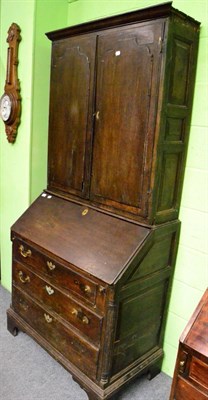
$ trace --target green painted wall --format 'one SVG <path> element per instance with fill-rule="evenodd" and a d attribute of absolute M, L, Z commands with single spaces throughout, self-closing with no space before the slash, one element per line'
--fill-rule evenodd
<path fill-rule="evenodd" d="M 207 150 L 208 146 L 208 115 L 207 111 L 208 97 L 208 4 L 208 0 L 173 0 L 173 6 L 188 14 L 202 23 L 201 28 L 199 53 L 193 113 L 192 117 L 191 132 L 184 187 L 180 216 L 182 227 L 179 250 L 168 316 L 165 339 L 165 355 L 163 369 L 169 376 L 173 374 L 179 337 L 208 284 L 208 166 Z M 129 11 L 161 3 L 163 1 L 133 0 L 79 0 L 69 4 L 68 23 L 70 25 Z"/>
<path fill-rule="evenodd" d="M 11 280 L 11 256 L 10 227 L 46 185 L 47 134 L 49 85 L 50 43 L 45 36 L 45 32 L 62 27 L 151 5 L 158 4 L 163 1 L 133 0 L 79 0 L 72 2 L 65 0 L 0 0 L 0 88 L 2 94 L 4 85 L 6 64 L 7 45 L 5 41 L 10 23 L 15 22 L 20 25 L 22 32 L 22 39 L 19 50 L 19 76 L 21 83 L 22 107 L 22 118 L 16 143 L 12 145 L 7 142 L 4 131 L 4 125 L 0 121 L 0 221 L 2 285 L 10 290 Z M 207 155 L 208 133 L 207 93 L 208 75 L 208 0 L 174 0 L 172 5 L 202 22 L 196 84 L 190 141 L 181 210 L 182 229 L 178 256 L 168 317 L 165 340 L 165 357 L 162 370 L 172 376 L 174 366 L 179 337 L 185 325 L 208 284 L 208 247 L 207 243 L 208 211 L 208 159 Z"/>
<path fill-rule="evenodd" d="M 1 217 L 0 233 L 1 241 L 1 272 L 2 284 L 9 289 L 11 280 L 11 255 L 10 232 L 10 227 L 17 218 L 25 209 L 29 203 L 30 177 L 30 156 L 31 134 L 31 126 L 32 106 L 31 101 L 32 95 L 33 57 L 34 28 L 35 8 L 34 0 L 28 2 L 22 1 L 16 1 L 1 0 L 0 40 L 1 45 L 0 54 L 1 93 L 3 93 L 6 70 L 7 45 L 6 41 L 8 28 L 14 22 L 18 24 L 21 28 L 22 39 L 19 49 L 19 76 L 21 83 L 21 94 L 23 99 L 22 108 L 22 121 L 20 126 L 16 143 L 13 145 L 7 142 L 4 128 L 4 124 L 0 121 L 0 157 L 1 173 L 0 177 L 1 191 L 0 203 Z"/>
<path fill-rule="evenodd" d="M 31 154 L 31 172 L 30 197 L 32 201 L 39 195 L 41 190 L 46 188 L 47 176 L 47 160 L 48 126 L 49 104 L 49 91 L 50 69 L 51 43 L 44 33 L 67 26 L 68 0 L 36 0 L 36 14 L 35 23 L 34 46 L 34 62 L 33 85 L 33 95 L 32 106 L 33 110 L 32 117 L 32 131 Z"/>
<path fill-rule="evenodd" d="M 10 227 L 29 205 L 34 198 L 46 187 L 47 137 L 50 63 L 50 41 L 45 37 L 45 32 L 63 27 L 67 24 L 67 18 L 68 0 L 62 0 L 21 0 L 1 0 L 0 43 L 0 89 L 3 94 L 6 67 L 7 45 L 6 41 L 8 28 L 13 21 L 20 26 L 22 39 L 19 48 L 19 63 L 18 72 L 21 86 L 22 106 L 21 122 L 15 144 L 8 144 L 4 130 L 4 124 L 0 120 L 0 221 L 1 253 L 1 282 L 3 286 L 10 290 L 11 284 L 11 254 Z"/>

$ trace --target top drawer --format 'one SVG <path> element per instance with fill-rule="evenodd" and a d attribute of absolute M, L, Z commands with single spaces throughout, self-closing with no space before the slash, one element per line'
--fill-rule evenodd
<path fill-rule="evenodd" d="M 22 263 L 24 263 L 35 271 L 44 274 L 52 283 L 56 284 L 66 290 L 72 292 L 90 303 L 94 305 L 96 300 L 97 286 L 95 283 L 89 280 L 53 259 L 37 250 L 23 241 L 16 238 L 13 243 L 13 255 L 14 259 Z"/>

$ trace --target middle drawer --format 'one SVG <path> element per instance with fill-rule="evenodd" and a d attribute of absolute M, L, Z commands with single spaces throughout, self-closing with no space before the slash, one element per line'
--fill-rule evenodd
<path fill-rule="evenodd" d="M 73 267 L 68 263 L 68 267 L 48 256 L 34 247 L 19 239 L 15 238 L 13 245 L 13 259 L 28 266 L 31 269 L 40 274 L 45 276 L 47 280 L 52 280 L 57 286 L 74 293 L 74 294 L 90 304 L 95 306 L 97 294 L 97 284 L 74 271 L 69 267 Z"/>
<path fill-rule="evenodd" d="M 19 287 L 34 298 L 49 307 L 60 316 L 79 330 L 83 334 L 93 341 L 93 342 L 99 346 L 103 319 L 100 315 L 94 313 L 90 310 L 71 298 L 70 296 L 64 293 L 55 286 L 33 273 L 26 267 L 14 260 L 13 265 L 13 284 L 18 287 Z"/>

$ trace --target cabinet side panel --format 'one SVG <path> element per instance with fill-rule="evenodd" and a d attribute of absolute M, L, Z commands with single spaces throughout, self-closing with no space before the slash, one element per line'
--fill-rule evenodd
<path fill-rule="evenodd" d="M 113 368 L 113 373 L 117 374 L 130 364 L 137 361 L 143 360 L 151 353 L 153 353 L 162 346 L 164 326 L 168 299 L 168 291 L 174 268 L 176 251 L 178 240 L 178 226 L 174 224 L 174 226 L 165 227 L 155 232 L 155 236 L 151 247 L 146 252 L 137 262 L 124 281 L 121 291 L 120 296 L 117 327 L 114 351 Z"/>
<path fill-rule="evenodd" d="M 51 71 L 50 113 L 49 128 L 49 161 L 48 166 L 49 172 L 48 179 L 49 188 L 57 188 L 75 194 L 83 196 L 88 183 L 88 178 L 87 173 L 89 160 L 85 157 L 89 157 L 86 151 L 87 145 L 90 141 L 92 118 L 90 111 L 92 107 L 93 95 L 94 63 L 95 56 L 96 38 L 89 35 L 85 37 L 71 38 L 53 43 Z"/>
<path fill-rule="evenodd" d="M 156 201 L 152 203 L 155 210 L 155 222 L 158 223 L 177 218 L 180 204 L 185 164 L 188 143 L 192 105 L 197 55 L 199 26 L 186 21 L 183 25 L 176 15 L 170 22 L 166 52 L 166 59 L 164 91 L 161 119 L 161 128 L 158 150 L 158 163 L 156 168 L 159 173 L 155 182 Z"/>

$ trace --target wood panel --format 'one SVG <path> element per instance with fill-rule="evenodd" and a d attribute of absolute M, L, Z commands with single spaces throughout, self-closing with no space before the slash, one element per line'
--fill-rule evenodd
<path fill-rule="evenodd" d="M 170 400 L 197 399 L 203 400 L 208 399 L 208 326 L 207 322 L 208 308 L 208 288 L 204 294 L 199 303 L 182 334 L 180 338 L 179 346 L 170 396 Z"/>
<path fill-rule="evenodd" d="M 15 239 L 13 245 L 13 259 L 18 262 L 22 264 L 23 262 L 28 267 L 33 270 L 38 274 L 42 274 L 46 279 L 66 291 L 77 296 L 90 304 L 94 305 L 96 301 L 97 290 L 97 286 L 91 279 L 87 279 L 81 274 L 77 272 L 76 267 L 74 270 L 74 266 L 62 262 L 55 257 L 50 254 L 44 254 L 38 249 L 33 245 L 31 245 L 19 239 Z M 88 287 L 88 291 L 84 290 Z"/>
<path fill-rule="evenodd" d="M 133 256 L 150 232 L 149 228 L 143 227 L 137 224 L 120 219 L 83 206 L 54 196 L 47 196 L 44 192 L 43 196 L 41 195 L 12 227 L 13 235 L 19 235 L 22 239 L 26 238 L 37 246 L 54 255 L 79 268 L 82 272 L 87 273 L 107 283 L 112 283 L 117 275 L 119 275 L 125 266 Z"/>
<path fill-rule="evenodd" d="M 46 306 L 43 307 L 17 288 L 13 287 L 13 309 L 33 328 L 47 340 L 51 343 L 52 346 L 65 356 L 89 376 L 95 378 L 96 372 L 96 365 L 98 361 L 99 350 L 96 346 L 91 344 L 76 334 L 74 330 L 72 330 L 65 323 L 61 323 L 60 319 L 52 312 L 46 308 Z"/>
<path fill-rule="evenodd" d="M 158 150 L 157 170 L 159 173 L 156 179 L 156 184 L 155 188 L 156 200 L 153 205 L 153 215 L 155 212 L 155 222 L 159 223 L 177 218 L 180 205 L 186 157 L 189 135 L 191 114 L 193 99 L 194 82 L 196 70 L 196 63 L 195 63 L 198 45 L 198 27 L 189 26 L 182 23 L 175 15 L 169 26 L 170 31 L 166 49 L 166 72 L 164 78 L 165 82 L 164 86 L 163 111 L 161 115 L 161 130 Z"/>
<path fill-rule="evenodd" d="M 164 298 L 166 290 L 166 281 L 160 282 L 154 285 L 153 280 L 151 280 L 150 287 L 142 290 L 142 279 L 138 284 L 137 294 L 132 295 L 131 297 L 129 289 L 129 295 L 120 302 L 119 306 L 117 331 L 116 333 L 114 349 L 113 370 L 114 374 L 118 372 L 137 359 L 150 351 L 154 351 L 159 344 L 159 340 L 161 324 L 161 318 L 163 314 Z M 143 311 L 145 308 L 145 314 Z"/>
<path fill-rule="evenodd" d="M 80 334 L 86 336 L 97 345 L 99 344 L 102 324 L 102 317 L 96 314 L 77 300 L 72 297 L 70 292 L 63 292 L 60 288 L 48 281 L 43 280 L 40 276 L 38 276 L 21 264 L 14 262 L 13 269 L 13 284 L 23 290 L 38 301 L 44 305 L 44 304 L 61 317 L 71 324 L 78 330 Z"/>
<path fill-rule="evenodd" d="M 202 392 L 198 390 L 192 385 L 191 385 L 186 381 L 183 378 L 179 377 L 178 379 L 177 388 L 175 393 L 174 400 L 207 400 L 207 395 Z"/>
<path fill-rule="evenodd" d="M 106 34 L 100 35 L 98 42 L 98 62 L 96 104 L 96 111 L 100 113 L 96 121 L 94 143 L 92 174 L 91 199 L 121 209 L 127 209 L 132 212 L 138 213 L 138 208 L 144 216 L 146 212 L 147 191 L 149 184 L 149 171 L 151 167 L 151 161 L 147 155 L 151 153 L 153 139 L 150 124 L 155 105 L 151 105 L 151 96 L 155 96 L 158 80 L 157 74 L 159 59 L 159 40 L 161 36 L 162 24 L 145 24 L 136 28 L 128 29 L 122 29 Z"/>
<path fill-rule="evenodd" d="M 204 387 L 204 388 L 208 396 L 208 364 L 206 364 L 199 359 L 195 357 L 193 357 L 190 366 L 190 370 L 189 377 L 198 384 Z"/>
<path fill-rule="evenodd" d="M 89 183 L 89 157 L 91 142 L 93 118 L 92 116 L 93 98 L 94 68 L 95 59 L 96 37 L 87 36 L 80 38 L 72 38 L 53 43 L 51 70 L 50 110 L 49 129 L 49 133 L 48 188 L 57 188 L 70 193 L 77 194 L 82 197 L 87 195 Z"/>

